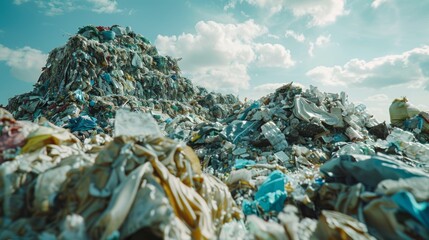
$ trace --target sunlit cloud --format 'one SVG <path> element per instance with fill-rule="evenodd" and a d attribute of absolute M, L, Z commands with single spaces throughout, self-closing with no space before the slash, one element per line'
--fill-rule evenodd
<path fill-rule="evenodd" d="M 229 92 L 231 91 L 236 93 L 241 89 L 247 89 L 249 85 L 250 77 L 248 73 L 248 69 L 250 65 L 258 67 L 268 67 L 289 68 L 295 64 L 291 56 L 290 51 L 280 44 L 264 43 L 257 42 L 256 38 L 267 33 L 267 29 L 263 26 L 256 24 L 252 19 L 245 22 L 234 24 L 224 24 L 212 21 L 201 21 L 196 24 L 194 34 L 188 33 L 184 33 L 178 36 L 158 36 L 156 40 L 156 45 L 161 53 L 183 58 L 180 62 L 181 67 L 184 73 L 189 75 L 192 80 L 199 85 L 215 90 Z"/>
<path fill-rule="evenodd" d="M 41 72 L 42 67 L 45 65 L 48 55 L 36 49 L 27 46 L 16 50 L 8 48 L 0 44 L 0 62 L 5 62 L 8 67 L 9 67 L 11 72 L 14 77 L 20 80 L 28 82 L 36 82 L 38 79 Z"/>

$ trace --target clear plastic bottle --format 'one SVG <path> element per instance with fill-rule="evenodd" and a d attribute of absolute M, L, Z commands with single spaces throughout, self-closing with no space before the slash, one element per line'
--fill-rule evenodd
<path fill-rule="evenodd" d="M 276 125 L 273 121 L 270 121 L 261 126 L 262 132 L 264 135 L 275 149 L 275 150 L 280 151 L 284 150 L 288 145 L 285 136 Z"/>

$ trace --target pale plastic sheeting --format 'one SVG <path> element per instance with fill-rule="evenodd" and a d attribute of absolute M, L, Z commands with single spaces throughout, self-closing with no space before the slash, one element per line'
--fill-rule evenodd
<path fill-rule="evenodd" d="M 293 111 L 294 115 L 302 120 L 309 122 L 314 118 L 319 119 L 320 119 L 320 121 L 324 122 L 329 125 L 337 125 L 340 121 L 335 115 L 327 112 L 323 110 L 318 107 L 313 103 L 311 103 L 307 100 L 304 98 L 300 96 L 295 96 L 294 103 L 294 107 Z"/>
<path fill-rule="evenodd" d="M 131 112 L 127 110 L 123 109 L 119 109 L 116 113 L 115 124 L 114 136 L 149 136 L 147 135 L 157 136 L 161 137 L 162 135 L 157 123 L 153 117 L 149 113 L 137 112 Z"/>

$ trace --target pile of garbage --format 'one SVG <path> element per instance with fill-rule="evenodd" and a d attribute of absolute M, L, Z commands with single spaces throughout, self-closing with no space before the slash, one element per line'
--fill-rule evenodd
<path fill-rule="evenodd" d="M 39 79 L 31 92 L 11 98 L 7 107 L 17 119 L 34 121 L 42 116 L 59 126 L 68 128 L 78 136 L 81 140 L 97 133 L 111 134 L 114 116 L 116 110 L 124 107 L 136 111 L 150 112 L 162 121 L 167 122 L 177 115 L 186 115 L 193 114 L 211 120 L 222 118 L 231 114 L 235 105 L 240 105 L 238 98 L 232 95 L 223 95 L 210 92 L 203 88 L 194 86 L 189 79 L 181 76 L 178 64 L 178 59 L 160 55 L 155 47 L 142 35 L 134 33 L 129 27 L 125 28 L 115 25 L 111 27 L 101 27 L 87 26 L 79 29 L 78 33 L 70 38 L 65 45 L 51 51 Z"/>
<path fill-rule="evenodd" d="M 241 219 L 242 215 L 232 198 L 227 186 L 214 176 L 202 172 L 199 160 L 191 148 L 180 142 L 163 137 L 154 119 L 149 115 L 118 110 L 117 115 L 124 115 L 132 118 L 136 121 L 121 121 L 124 117 L 118 116 L 117 125 L 114 138 L 98 136 L 84 145 L 67 130 L 46 122 L 34 123 L 16 121 L 8 112 L 1 110 L 0 119 L 4 135 L 13 133 L 8 139 L 9 143 L 0 150 L 21 146 L 20 153 L 12 160 L 3 162 L 0 166 L 1 189 L 0 202 L 2 206 L 0 239 L 19 239 L 23 238 L 36 239 L 53 239 L 57 237 L 65 239 L 115 239 L 148 237 L 174 239 L 212 239 L 219 233 L 223 224 L 234 219 Z M 137 133 L 133 124 L 137 121 L 140 123 Z"/>
<path fill-rule="evenodd" d="M 236 96 L 214 93 L 193 85 L 190 80 L 181 76 L 177 59 L 160 55 L 147 39 L 128 28 L 116 26 L 109 27 L 85 26 L 62 47 L 53 50 L 33 91 L 13 98 L 0 115 L 0 204 L 4 207 L 0 211 L 0 239 L 20 238 L 63 239 L 130 239 L 146 237 L 176 239 L 429 239 L 429 115 L 414 108 L 405 98 L 394 100 L 390 109 L 392 125 L 377 121 L 363 105 L 350 103 L 346 93 L 325 93 L 312 86 L 305 90 L 292 83 L 286 84 L 270 94 L 255 101 L 240 102 Z"/>

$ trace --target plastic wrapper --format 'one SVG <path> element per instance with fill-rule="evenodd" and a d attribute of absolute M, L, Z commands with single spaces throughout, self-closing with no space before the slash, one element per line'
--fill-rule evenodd
<path fill-rule="evenodd" d="M 375 240 L 376 238 L 368 234 L 368 230 L 365 224 L 359 222 L 355 219 L 343 214 L 337 212 L 324 210 L 321 215 L 314 236 L 319 239 L 368 239 Z"/>
<path fill-rule="evenodd" d="M 321 172 L 330 179 L 342 179 L 343 182 L 350 184 L 360 182 L 368 186 L 375 187 L 383 180 L 388 179 L 397 180 L 401 178 L 421 177 L 426 176 L 427 178 L 427 173 L 419 169 L 413 168 L 397 160 L 383 156 L 376 156 L 354 155 L 350 156 L 344 155 L 338 158 L 332 159 L 320 168 Z"/>
<path fill-rule="evenodd" d="M 326 123 L 326 124 L 333 125 L 339 124 L 339 120 L 336 116 L 325 111 L 317 107 L 314 103 L 310 103 L 304 98 L 297 96 L 296 98 L 295 96 L 294 106 L 295 104 L 294 110 L 294 114 L 299 118 L 305 121 L 310 122 L 311 119 L 315 118 Z"/>

